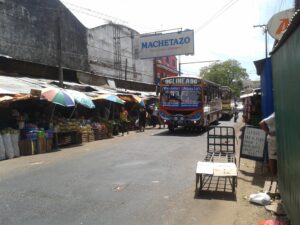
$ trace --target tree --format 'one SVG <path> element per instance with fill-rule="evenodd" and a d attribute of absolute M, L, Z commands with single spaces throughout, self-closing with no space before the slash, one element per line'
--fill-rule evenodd
<path fill-rule="evenodd" d="M 235 96 L 239 96 L 240 92 L 241 91 L 243 87 L 242 80 L 247 79 L 248 79 L 249 75 L 247 74 L 246 69 L 241 67 L 240 63 L 236 60 L 230 59 L 229 60 L 219 63 L 215 63 L 209 66 L 203 67 L 200 71 L 200 75 L 203 79 L 208 80 L 214 82 L 223 86 L 228 86 L 232 89 Z"/>

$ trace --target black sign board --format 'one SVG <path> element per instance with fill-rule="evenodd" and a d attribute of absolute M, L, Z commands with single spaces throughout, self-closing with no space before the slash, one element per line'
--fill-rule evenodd
<path fill-rule="evenodd" d="M 259 161 L 263 161 L 264 159 L 264 153 L 266 141 L 266 134 L 263 130 L 258 127 L 252 126 L 245 126 L 242 135 L 242 139 L 240 153 L 240 158 L 244 158 L 251 159 Z"/>

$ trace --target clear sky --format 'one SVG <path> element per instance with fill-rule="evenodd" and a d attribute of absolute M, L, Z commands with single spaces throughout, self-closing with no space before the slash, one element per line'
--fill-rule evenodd
<path fill-rule="evenodd" d="M 64 3 L 71 9 L 74 14 L 86 27 L 91 28 L 107 23 L 107 21 L 97 18 L 94 13 L 81 9 L 86 8 L 99 12 L 101 17 L 111 19 L 116 22 L 130 27 L 141 33 L 153 32 L 161 30 L 177 28 L 190 29 L 194 29 L 195 33 L 195 54 L 192 56 L 181 56 L 181 63 L 198 61 L 235 59 L 239 61 L 243 67 L 247 69 L 250 79 L 255 80 L 260 79 L 256 75 L 256 71 L 253 62 L 254 61 L 265 57 L 265 38 L 261 28 L 254 28 L 253 25 L 266 24 L 271 16 L 283 10 L 288 9 L 293 7 L 294 0 L 187 0 L 183 1 L 175 0 L 153 0 L 149 1 L 137 0 L 60 0 Z M 182 71 L 187 74 L 194 75 L 199 74 L 200 67 L 210 65 L 204 62 L 203 64 L 194 64 L 182 65 Z M 268 49 L 271 50 L 274 42 L 273 37 L 268 36 Z M 72 6 L 71 4 L 82 7 L 80 8 Z"/>

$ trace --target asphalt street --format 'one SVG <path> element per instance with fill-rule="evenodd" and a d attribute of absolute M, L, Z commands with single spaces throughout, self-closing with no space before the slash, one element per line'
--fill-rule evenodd
<path fill-rule="evenodd" d="M 0 162 L 0 225 L 101 225 L 111 225 L 120 224 L 124 225 L 161 224 L 216 224 L 231 225 L 234 217 L 235 200 L 230 196 L 207 196 L 203 198 L 196 198 L 194 191 L 196 162 L 204 158 L 206 151 L 206 133 L 188 132 L 179 130 L 172 134 L 165 129 L 148 129 L 143 133 L 130 132 L 127 136 L 93 142 L 80 146 L 65 148 L 60 151 L 46 154 L 24 157 Z M 233 208 L 224 216 L 224 207 Z M 233 125 L 233 122 L 222 122 L 223 125 Z"/>

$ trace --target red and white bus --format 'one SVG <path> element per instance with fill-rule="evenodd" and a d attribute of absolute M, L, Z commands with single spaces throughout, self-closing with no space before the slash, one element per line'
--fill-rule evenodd
<path fill-rule="evenodd" d="M 222 114 L 222 103 L 220 95 L 220 85 L 214 83 L 203 79 L 192 77 L 170 77 L 161 79 L 160 86 L 160 104 L 159 113 L 162 120 L 167 124 L 170 131 L 174 131 L 175 128 L 180 127 L 190 127 L 203 128 L 208 127 L 212 123 L 218 121 Z"/>

